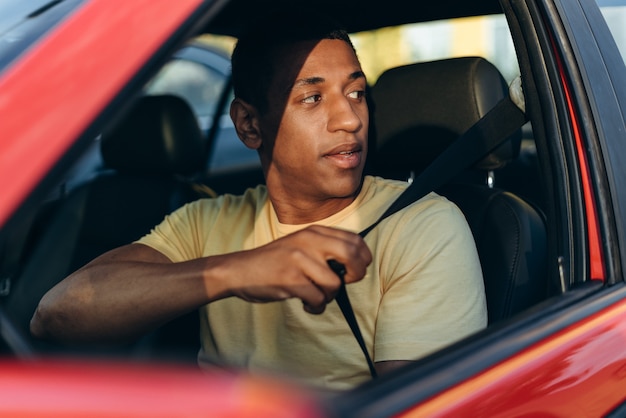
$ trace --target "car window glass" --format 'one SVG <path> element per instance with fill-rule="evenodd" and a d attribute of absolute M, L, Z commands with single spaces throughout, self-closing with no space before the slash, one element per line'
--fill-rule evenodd
<path fill-rule="evenodd" d="M 166 64 L 146 88 L 147 94 L 154 95 L 167 93 L 180 96 L 187 100 L 198 117 L 205 117 L 213 115 L 226 81 L 226 76 L 207 66 L 199 63 L 183 59 L 176 59 Z"/>
<path fill-rule="evenodd" d="M 208 47 L 198 54 L 181 56 L 167 63 L 146 87 L 145 92 L 150 95 L 165 94 L 172 94 L 180 96 L 187 100 L 197 115 L 200 126 L 207 136 L 216 119 L 218 125 L 210 157 L 207 163 L 208 171 L 214 174 L 220 172 L 259 167 L 260 163 L 256 151 L 246 148 L 237 137 L 234 127 L 229 115 L 229 104 L 232 99 L 232 89 L 223 109 L 217 109 L 230 76 L 230 67 L 213 68 L 212 59 L 220 57 L 227 60 L 234 45 L 235 40 L 229 37 L 205 35 L 198 40 Z M 216 112 L 222 113 L 216 118 Z"/>
<path fill-rule="evenodd" d="M 210 95 L 213 102 L 209 111 L 197 110 L 192 99 L 189 99 L 197 113 L 201 127 L 208 133 L 215 119 L 218 123 L 218 128 L 213 139 L 212 149 L 207 166 L 207 170 L 211 175 L 240 170 L 261 168 L 257 152 L 244 146 L 238 137 L 229 114 L 230 103 L 234 96 L 231 88 L 228 93 L 229 95 L 224 102 L 224 107 L 220 109 L 221 113 L 216 120 L 214 115 L 218 110 L 216 106 L 223 93 L 223 89 L 228 87 L 226 81 L 230 74 L 230 64 L 223 75 L 222 83 L 213 87 Z M 204 44 L 221 51 L 229 57 L 235 44 L 235 39 L 230 37 L 210 35 L 202 35 L 199 40 Z M 177 93 L 162 83 L 162 92 L 168 92 Z M 195 89 L 195 86 L 182 86 L 181 90 Z M 151 93 L 156 92 L 156 79 L 152 87 Z M 211 83 L 209 79 L 197 81 L 204 83 Z M 184 82 L 188 79 L 182 78 L 178 82 Z M 162 73 L 166 72 L 165 68 Z M 187 98 L 184 94 L 180 94 Z"/>
<path fill-rule="evenodd" d="M 614 38 L 623 59 L 626 61 L 626 0 L 598 0 L 598 4 L 609 28 Z"/>
<path fill-rule="evenodd" d="M 412 63 L 464 56 L 477 56 L 484 57 L 495 65 L 509 83 L 520 73 L 512 40 L 505 17 L 500 15 L 453 19 L 424 23 L 412 24 L 372 31 L 356 33 L 351 35 L 369 82 L 373 84 L 383 71 L 392 67 Z"/>

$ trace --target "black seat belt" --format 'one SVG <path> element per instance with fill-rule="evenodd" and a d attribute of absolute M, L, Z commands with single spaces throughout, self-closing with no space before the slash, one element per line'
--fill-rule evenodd
<path fill-rule="evenodd" d="M 524 105 L 521 89 L 516 91 L 511 90 L 511 95 L 504 98 L 494 107 L 439 155 L 404 191 L 390 206 L 379 219 L 359 234 L 364 237 L 384 219 L 411 204 L 430 192 L 445 184 L 463 170 L 479 161 L 510 137 L 516 131 L 522 127 L 528 120 L 523 109 Z M 359 345 L 364 355 L 373 378 L 377 377 L 374 364 L 365 344 L 347 294 L 344 277 L 346 272 L 345 266 L 333 260 L 329 260 L 329 265 L 340 278 L 342 283 L 340 288 L 335 298 Z"/>
<path fill-rule="evenodd" d="M 377 373 L 374 364 L 363 339 L 362 334 L 353 310 L 346 290 L 345 279 L 346 270 L 344 265 L 334 260 L 329 260 L 328 263 L 332 270 L 337 274 L 341 281 L 341 285 L 335 298 L 341 310 L 344 317 L 348 323 L 354 336 L 356 339 L 364 355 L 368 365 L 370 373 L 373 378 L 377 378 Z"/>

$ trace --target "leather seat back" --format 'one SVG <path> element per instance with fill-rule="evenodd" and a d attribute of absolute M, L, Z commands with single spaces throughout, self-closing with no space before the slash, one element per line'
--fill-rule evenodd
<path fill-rule="evenodd" d="M 389 178 L 407 179 L 410 171 L 417 176 L 448 146 L 499 102 L 507 92 L 507 85 L 499 71 L 485 59 L 477 57 L 464 57 L 414 64 L 389 69 L 381 75 L 372 89 L 375 112 L 374 116 L 376 151 L 372 159 L 374 172 Z M 521 140 L 521 130 L 475 165 L 474 169 L 481 172 L 501 168 L 518 156 Z"/>

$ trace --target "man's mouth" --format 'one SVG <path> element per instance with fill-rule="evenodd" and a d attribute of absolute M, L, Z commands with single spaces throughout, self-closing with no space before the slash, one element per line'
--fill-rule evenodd
<path fill-rule="evenodd" d="M 329 160 L 334 161 L 335 166 L 345 169 L 352 169 L 360 166 L 362 153 L 361 149 L 353 149 L 351 150 L 338 150 L 326 155 Z"/>

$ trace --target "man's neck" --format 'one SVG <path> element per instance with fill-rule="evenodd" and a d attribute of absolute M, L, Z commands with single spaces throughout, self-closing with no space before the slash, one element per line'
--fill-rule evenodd
<path fill-rule="evenodd" d="M 290 199 L 284 200 L 273 198 L 270 193 L 270 200 L 278 219 L 280 223 L 295 225 L 313 223 L 329 217 L 339 212 L 349 206 L 356 198 L 358 193 L 352 196 L 343 198 L 335 198 L 318 201 L 313 201 L 301 202 Z"/>

